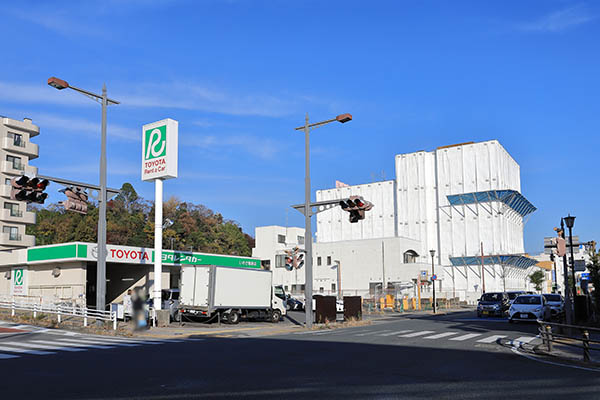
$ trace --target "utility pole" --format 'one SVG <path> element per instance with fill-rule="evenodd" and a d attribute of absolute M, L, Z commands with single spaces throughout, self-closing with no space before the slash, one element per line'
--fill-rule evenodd
<path fill-rule="evenodd" d="M 305 137 L 305 202 L 304 206 L 305 222 L 305 247 L 306 253 L 305 286 L 305 311 L 306 327 L 310 329 L 313 323 L 313 311 L 312 306 L 313 286 L 313 263 L 312 242 L 311 213 L 310 200 L 311 194 L 310 171 L 310 139 L 309 116 L 306 112 L 304 129 Z"/>
<path fill-rule="evenodd" d="M 481 242 L 481 264 L 482 270 L 481 274 L 482 280 L 482 293 L 485 293 L 485 274 L 484 257 L 483 246 L 483 242 Z"/>
<path fill-rule="evenodd" d="M 568 266 L 567 261 L 566 250 L 563 254 L 563 269 L 564 279 L 565 313 L 566 325 L 571 325 L 573 321 L 572 315 L 573 311 L 571 300 L 570 289 L 568 282 Z M 565 218 L 561 218 L 561 225 L 560 234 L 563 240 L 565 240 L 564 219 Z"/>
<path fill-rule="evenodd" d="M 437 280 L 435 275 L 434 264 L 435 251 L 433 248 L 430 252 L 432 259 L 432 275 L 433 295 L 433 312 L 435 315 L 436 311 L 436 290 L 435 286 L 436 280 Z"/>

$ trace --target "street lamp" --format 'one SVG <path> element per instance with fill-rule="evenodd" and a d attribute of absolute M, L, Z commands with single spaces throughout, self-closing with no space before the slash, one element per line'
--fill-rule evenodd
<path fill-rule="evenodd" d="M 434 258 L 436 250 L 432 249 L 430 252 L 432 260 L 432 274 L 433 294 L 433 313 L 436 313 L 436 307 L 435 282 L 436 280 L 434 268 Z"/>
<path fill-rule="evenodd" d="M 568 216 L 563 218 L 567 227 L 569 230 L 569 236 L 570 254 L 571 260 L 572 278 L 573 276 L 572 283 L 572 290 L 573 312 L 573 322 L 575 322 L 576 310 L 575 300 L 577 294 L 576 290 L 575 275 L 575 264 L 573 246 L 572 230 L 574 223 L 576 217 L 569 214 Z"/>
<path fill-rule="evenodd" d="M 69 88 L 83 94 L 102 105 L 101 138 L 100 175 L 100 187 L 99 210 L 97 247 L 98 245 L 96 297 L 96 310 L 105 310 L 106 292 L 106 212 L 107 190 L 106 177 L 107 173 L 106 150 L 106 111 L 108 105 L 120 104 L 118 101 L 107 98 L 107 91 L 105 83 L 102 89 L 102 96 L 70 85 L 65 81 L 56 77 L 52 77 L 47 80 L 48 85 L 59 90 Z"/>
<path fill-rule="evenodd" d="M 310 130 L 329 123 L 334 122 L 346 123 L 352 120 L 352 115 L 347 113 L 338 115 L 335 118 L 315 123 L 309 124 L 309 115 L 306 113 L 304 126 L 295 128 L 295 130 L 303 130 L 305 134 L 305 203 L 304 207 L 305 223 L 305 250 L 306 254 L 305 269 L 305 293 L 306 305 L 305 309 L 306 317 L 306 327 L 311 329 L 313 321 L 312 306 L 313 278 L 312 263 L 313 265 L 312 248 L 311 209 L 310 204 L 311 193 L 310 174 Z"/>

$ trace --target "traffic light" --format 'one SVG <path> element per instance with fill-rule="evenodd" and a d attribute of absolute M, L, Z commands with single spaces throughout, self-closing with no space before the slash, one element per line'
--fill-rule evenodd
<path fill-rule="evenodd" d="M 298 269 L 303 267 L 304 263 L 304 253 L 300 252 L 294 255 L 293 265 L 295 269 Z"/>
<path fill-rule="evenodd" d="M 69 187 L 62 190 L 68 199 L 61 203 L 67 211 L 73 211 L 82 214 L 87 214 L 88 204 L 87 205 L 88 196 L 86 192 L 81 188 L 77 187 Z"/>
<path fill-rule="evenodd" d="M 365 212 L 371 210 L 373 206 L 373 204 L 363 199 L 362 196 L 350 196 L 348 200 L 343 200 L 339 203 L 343 210 L 350 213 L 349 217 L 350 223 L 355 223 L 365 218 Z"/>
<path fill-rule="evenodd" d="M 34 203 L 43 204 L 49 195 L 44 192 L 49 184 L 49 181 L 45 179 L 33 178 L 29 178 L 23 175 L 17 178 L 12 178 L 11 183 L 12 188 L 10 198 L 19 201 L 25 201 L 28 203 Z"/>
<path fill-rule="evenodd" d="M 294 259 L 292 251 L 288 250 L 285 250 L 286 255 L 285 256 L 285 266 L 286 270 L 290 271 L 293 269 L 293 265 Z"/>

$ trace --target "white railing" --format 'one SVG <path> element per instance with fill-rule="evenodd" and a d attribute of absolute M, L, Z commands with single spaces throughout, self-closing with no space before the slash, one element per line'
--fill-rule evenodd
<path fill-rule="evenodd" d="M 11 309 L 11 315 L 15 317 L 16 311 L 25 311 L 32 312 L 34 320 L 38 313 L 47 314 L 56 314 L 59 325 L 63 318 L 83 318 L 83 327 L 88 326 L 88 319 L 107 321 L 112 321 L 114 330 L 117 329 L 117 312 L 99 310 L 82 307 L 75 304 L 61 303 L 45 303 L 31 299 L 13 298 L 0 298 L 0 308 Z"/>

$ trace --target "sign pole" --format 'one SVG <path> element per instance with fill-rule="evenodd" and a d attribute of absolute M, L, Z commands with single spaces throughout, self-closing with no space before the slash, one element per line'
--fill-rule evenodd
<path fill-rule="evenodd" d="M 162 269 L 162 234 L 163 206 L 163 179 L 155 179 L 155 236 L 154 245 L 155 249 L 154 254 L 154 266 L 153 305 L 155 310 L 161 310 Z"/>

